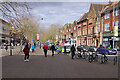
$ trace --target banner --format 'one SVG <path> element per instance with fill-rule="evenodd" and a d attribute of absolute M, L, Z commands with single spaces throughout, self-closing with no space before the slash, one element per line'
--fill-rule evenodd
<path fill-rule="evenodd" d="M 39 34 L 37 34 L 37 40 L 39 40 Z"/>
<path fill-rule="evenodd" d="M 118 26 L 115 26 L 114 29 L 114 36 L 118 36 Z"/>

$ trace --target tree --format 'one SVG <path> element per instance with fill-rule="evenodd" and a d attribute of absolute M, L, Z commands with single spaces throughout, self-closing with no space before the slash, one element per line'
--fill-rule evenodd
<path fill-rule="evenodd" d="M 58 33 L 59 28 L 61 28 L 63 26 L 59 24 L 51 24 L 47 30 L 45 32 L 45 26 L 44 29 L 43 28 L 40 32 L 41 36 L 40 34 L 40 40 L 41 42 L 45 42 L 49 40 L 51 40 L 55 41 L 56 40 L 56 36 Z"/>

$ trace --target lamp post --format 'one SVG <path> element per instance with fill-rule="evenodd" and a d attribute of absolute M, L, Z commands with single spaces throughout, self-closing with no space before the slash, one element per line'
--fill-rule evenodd
<path fill-rule="evenodd" d="M 113 50 L 114 48 L 114 28 L 115 24 L 114 20 L 115 12 L 115 5 L 113 0 Z"/>
<path fill-rule="evenodd" d="M 9 30 L 10 32 L 10 56 L 12 56 L 12 52 L 11 43 L 12 36 L 11 31 L 13 30 Z"/>

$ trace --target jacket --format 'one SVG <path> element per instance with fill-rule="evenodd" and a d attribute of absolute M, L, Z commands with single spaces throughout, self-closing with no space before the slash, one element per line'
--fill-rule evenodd
<path fill-rule="evenodd" d="M 43 45 L 45 46 L 42 48 L 47 50 L 47 45 Z"/>
<path fill-rule="evenodd" d="M 24 54 L 29 54 L 29 50 L 25 45 L 24 51 L 23 49 Z"/>

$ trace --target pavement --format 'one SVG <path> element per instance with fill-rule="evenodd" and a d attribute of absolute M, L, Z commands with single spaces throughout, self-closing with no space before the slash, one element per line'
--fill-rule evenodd
<path fill-rule="evenodd" d="M 45 57 L 44 56 L 43 50 L 36 48 L 35 52 L 34 53 L 30 53 L 30 61 L 28 62 L 24 62 L 24 54 L 22 53 L 17 53 L 12 56 L 7 55 L 2 57 L 2 77 L 5 78 L 118 78 L 118 67 L 117 65 L 109 64 L 91 63 L 83 59 L 76 59 L 72 60 L 70 55 L 58 54 L 56 52 L 55 56 L 51 56 L 51 51 L 48 51 L 48 55 L 47 58 Z M 17 51 L 19 49 L 16 49 L 16 53 Z"/>

